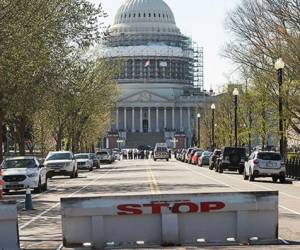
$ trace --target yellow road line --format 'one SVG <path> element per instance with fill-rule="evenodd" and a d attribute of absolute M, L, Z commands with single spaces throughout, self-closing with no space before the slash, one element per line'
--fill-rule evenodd
<path fill-rule="evenodd" d="M 150 190 L 152 194 L 160 194 L 160 190 L 156 179 L 151 168 L 149 167 L 147 170 L 148 178 L 149 182 Z"/>

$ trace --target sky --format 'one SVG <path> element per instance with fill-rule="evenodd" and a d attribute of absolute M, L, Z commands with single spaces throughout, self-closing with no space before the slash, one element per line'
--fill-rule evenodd
<path fill-rule="evenodd" d="M 172 10 L 175 16 L 176 23 L 183 34 L 192 37 L 194 41 L 204 48 L 204 75 L 205 89 L 213 88 L 217 92 L 221 92 L 222 86 L 230 81 L 234 81 L 236 65 L 235 65 L 229 60 L 222 57 L 222 51 L 226 43 L 231 39 L 230 34 L 225 28 L 225 20 L 228 12 L 234 8 L 242 0 L 165 0 Z M 102 3 L 103 8 L 109 16 L 105 20 L 105 24 L 108 25 L 113 23 L 114 16 L 119 8 L 126 0 L 88 0 L 96 4 Z"/>

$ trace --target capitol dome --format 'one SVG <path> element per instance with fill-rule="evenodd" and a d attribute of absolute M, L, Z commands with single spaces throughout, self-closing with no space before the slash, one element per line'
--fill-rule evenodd
<path fill-rule="evenodd" d="M 152 33 L 175 34 L 180 34 L 180 30 L 176 26 L 174 15 L 172 11 L 168 5 L 162 0 L 127 0 L 119 9 L 115 17 L 114 23 L 110 30 L 111 33 Z"/>

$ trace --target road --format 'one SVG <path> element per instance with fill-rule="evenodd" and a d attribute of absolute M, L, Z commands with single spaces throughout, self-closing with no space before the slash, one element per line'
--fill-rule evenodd
<path fill-rule="evenodd" d="M 41 194 L 33 194 L 33 205 L 36 210 L 30 211 L 23 211 L 22 208 L 25 194 L 23 192 L 15 193 L 6 196 L 6 200 L 16 200 L 19 205 L 19 223 L 22 248 L 27 249 L 59 249 L 61 246 L 61 239 L 60 212 L 59 202 L 61 197 L 92 196 L 98 196 L 104 194 L 134 194 L 157 193 L 207 192 L 257 191 L 265 191 L 278 190 L 280 195 L 279 214 L 280 212 L 279 225 L 279 234 L 283 244 L 280 246 L 273 246 L 248 247 L 252 249 L 300 249 L 300 182 L 293 182 L 285 184 L 273 184 L 270 179 L 261 179 L 254 182 L 244 181 L 242 177 L 236 173 L 228 172 L 221 174 L 211 171 L 206 167 L 198 167 L 183 163 L 173 160 L 169 162 L 161 161 L 155 162 L 151 160 L 137 160 L 135 161 L 125 161 L 117 162 L 111 165 L 104 165 L 101 169 L 90 172 L 81 172 L 79 179 L 72 179 L 59 177 L 49 180 L 49 190 Z M 223 247 L 219 249 L 243 249 L 246 247 L 233 247 L 227 248 Z"/>

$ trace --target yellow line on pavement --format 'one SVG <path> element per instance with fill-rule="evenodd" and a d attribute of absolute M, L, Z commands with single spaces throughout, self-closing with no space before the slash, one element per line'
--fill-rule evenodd
<path fill-rule="evenodd" d="M 156 179 L 151 168 L 149 166 L 147 170 L 147 171 L 149 183 L 151 193 L 154 194 L 160 194 L 160 190 Z"/>

